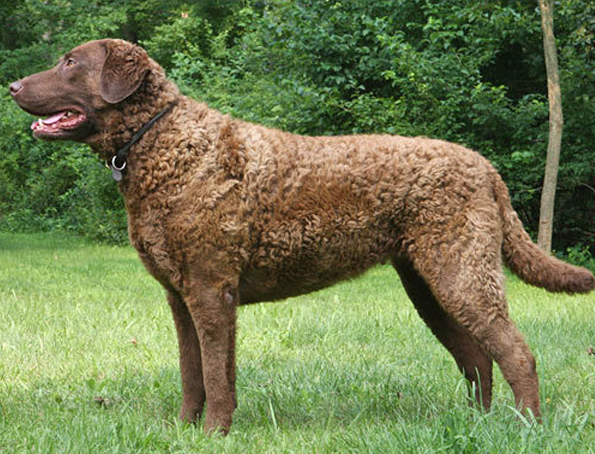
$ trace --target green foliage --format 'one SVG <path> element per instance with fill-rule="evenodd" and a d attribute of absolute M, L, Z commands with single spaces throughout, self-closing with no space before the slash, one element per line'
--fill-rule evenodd
<path fill-rule="evenodd" d="M 184 55 L 198 61 L 203 61 L 209 58 L 212 53 L 212 43 L 213 35 L 212 28 L 208 21 L 200 18 L 195 18 L 191 19 L 183 17 L 179 17 L 171 22 L 160 25 L 154 29 L 154 35 L 147 40 L 140 43 L 149 53 L 154 58 L 166 69 L 171 67 L 174 56 Z"/>
<path fill-rule="evenodd" d="M 110 174 L 102 164 L 87 156 L 78 163 L 81 176 L 59 197 L 61 217 L 64 228 L 99 241 L 122 244 L 127 242 L 127 224 L 123 201 Z"/>
<path fill-rule="evenodd" d="M 595 258 L 590 252 L 587 246 L 583 247 L 570 247 L 567 249 L 565 254 L 560 254 L 563 258 L 576 265 L 582 266 L 594 271 L 595 273 Z"/>
<path fill-rule="evenodd" d="M 47 67 L 63 50 L 88 39 L 109 36 L 139 41 L 186 93 L 237 117 L 305 134 L 382 133 L 431 136 L 463 143 L 486 155 L 502 174 L 509 187 L 514 204 L 529 230 L 536 231 L 548 135 L 547 91 L 538 7 L 530 2 L 491 1 L 359 0 L 307 0 L 246 3 L 238 0 L 195 2 L 156 0 L 104 1 L 60 0 L 17 0 L 11 8 L 0 6 L 0 19 L 11 27 L 11 34 L 0 30 L 0 79 L 5 85 L 19 76 Z M 101 168 L 89 172 L 90 161 L 83 164 L 83 152 L 76 151 L 76 164 L 52 156 L 71 153 L 72 145 L 43 144 L 30 140 L 23 116 L 4 100 L 3 131 L 0 147 L 11 150 L 0 157 L 0 179 L 7 189 L 0 197 L 5 219 L 21 219 L 28 225 L 63 226 L 95 236 L 106 229 L 105 238 L 125 238 L 125 233 L 116 233 L 125 222 L 114 222 L 121 207 L 113 204 L 113 194 L 89 186 L 99 183 Z M 595 165 L 595 7 L 591 2 L 566 0 L 556 3 L 555 22 L 560 60 L 565 124 L 556 209 L 554 247 L 560 251 L 574 245 L 585 245 L 595 252 Z M 31 166 L 14 166 L 26 148 Z M 50 188 L 32 180 L 42 176 L 54 180 Z M 68 213 L 80 213 L 76 220 Z"/>

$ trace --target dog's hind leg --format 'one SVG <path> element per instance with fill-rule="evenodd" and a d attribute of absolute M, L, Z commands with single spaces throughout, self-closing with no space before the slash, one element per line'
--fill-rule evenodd
<path fill-rule="evenodd" d="M 195 422 L 202 413 L 206 397 L 203 379 L 202 364 L 200 346 L 195 326 L 187 307 L 182 298 L 177 292 L 172 290 L 168 292 L 168 301 L 171 308 L 176 327 L 179 346 L 181 379 L 182 383 L 182 404 L 180 414 L 180 419 L 187 422 Z"/>
<path fill-rule="evenodd" d="M 530 410 L 536 418 L 540 418 L 540 404 L 535 360 L 522 335 L 505 310 L 493 311 L 493 305 L 499 305 L 504 306 L 505 299 L 503 293 L 498 298 L 490 291 L 486 291 L 482 277 L 478 275 L 476 283 L 470 283 L 463 294 L 439 295 L 438 298 L 445 309 L 455 320 L 469 331 L 479 344 L 496 362 L 500 368 L 505 379 L 511 387 L 514 394 L 517 408 L 521 411 Z"/>
<path fill-rule="evenodd" d="M 451 218 L 449 224 L 436 228 L 430 225 L 417 237 L 410 251 L 410 258 L 415 268 L 425 280 L 440 306 L 453 320 L 467 330 L 480 346 L 499 366 L 505 379 L 513 390 L 517 407 L 521 411 L 529 410 L 539 419 L 539 395 L 535 359 L 521 334 L 509 315 L 504 289 L 501 254 L 502 234 L 499 214 L 493 201 L 478 194 L 476 199 L 457 215 Z"/>
<path fill-rule="evenodd" d="M 463 373 L 469 384 L 470 397 L 487 410 L 490 408 L 492 395 L 492 359 L 478 344 L 468 331 L 451 318 L 440 305 L 423 279 L 408 260 L 403 258 L 395 258 L 392 263 L 399 275 L 403 285 L 409 297 L 414 304 L 419 314 L 438 339 L 453 356 L 459 368 Z"/>

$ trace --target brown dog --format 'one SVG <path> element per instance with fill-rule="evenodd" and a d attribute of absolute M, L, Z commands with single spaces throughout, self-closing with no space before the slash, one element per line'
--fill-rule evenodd
<path fill-rule="evenodd" d="M 422 318 L 453 356 L 486 409 L 491 404 L 492 360 L 496 361 L 514 392 L 517 408 L 530 410 L 539 417 L 538 383 L 534 357 L 508 314 L 501 267 L 503 262 L 525 281 L 555 292 L 588 292 L 595 287 L 593 275 L 585 269 L 573 267 L 544 254 L 531 241 L 512 208 L 505 185 L 490 163 L 472 150 L 444 141 L 393 136 L 302 137 L 233 119 L 183 95 L 141 48 L 120 40 L 100 40 L 81 45 L 65 55 L 54 68 L 13 83 L 9 88 L 18 105 L 34 115 L 50 117 L 32 124 L 34 136 L 45 139 L 69 139 L 87 143 L 103 159 L 109 162 L 127 206 L 130 239 L 148 270 L 166 288 L 178 333 L 183 395 L 181 419 L 195 421 L 208 400 L 205 429 L 229 431 L 235 406 L 235 359 L 234 354 L 236 307 L 241 304 L 275 300 L 319 289 L 344 278 L 355 276 L 378 262 L 391 261 Z"/>

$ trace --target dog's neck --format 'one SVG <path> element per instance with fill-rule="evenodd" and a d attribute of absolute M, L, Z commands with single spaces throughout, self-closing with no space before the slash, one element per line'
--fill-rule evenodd
<path fill-rule="evenodd" d="M 117 151 L 111 160 L 106 161 L 106 166 L 112 171 L 112 175 L 115 181 L 120 182 L 126 172 L 128 155 L 132 147 L 141 140 L 145 133 L 149 131 L 159 120 L 170 112 L 178 102 L 174 101 L 154 116 L 133 135 L 130 141 L 120 148 Z"/>

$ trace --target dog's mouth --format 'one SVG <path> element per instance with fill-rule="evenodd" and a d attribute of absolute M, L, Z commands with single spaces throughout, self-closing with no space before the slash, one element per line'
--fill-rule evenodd
<path fill-rule="evenodd" d="M 70 136 L 87 122 L 87 117 L 83 112 L 71 109 L 60 111 L 50 115 L 44 119 L 40 118 L 32 123 L 31 128 L 33 132 L 34 136 L 41 138 L 58 138 Z"/>

